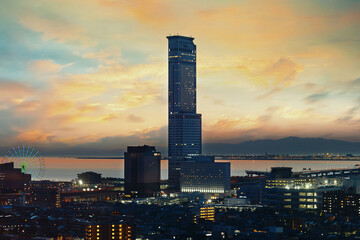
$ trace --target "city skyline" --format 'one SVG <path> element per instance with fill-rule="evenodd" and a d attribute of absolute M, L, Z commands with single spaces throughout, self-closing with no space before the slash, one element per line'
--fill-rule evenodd
<path fill-rule="evenodd" d="M 1 28 L 0 44 L 2 53 L 0 57 L 0 147 L 7 148 L 20 144 L 30 144 L 42 147 L 42 152 L 46 153 L 46 149 L 62 149 L 79 146 L 83 149 L 97 147 L 103 150 L 146 144 L 163 147 L 167 146 L 167 52 L 165 36 L 178 34 L 195 37 L 198 47 L 198 68 L 197 73 L 198 109 L 203 115 L 203 143 L 238 143 L 244 141 L 262 139 L 277 139 L 290 136 L 307 137 L 318 137 L 351 141 L 360 141 L 360 106 L 357 92 L 360 86 L 359 12 L 360 4 L 355 1 L 304 2 L 300 1 L 229 1 L 225 2 L 209 1 L 205 4 L 189 2 L 166 2 L 153 0 L 146 3 L 114 1 L 80 1 L 21 3 L 16 1 L 6 2 L 0 10 Z M 188 6 L 184 11 L 176 11 L 179 4 Z"/>

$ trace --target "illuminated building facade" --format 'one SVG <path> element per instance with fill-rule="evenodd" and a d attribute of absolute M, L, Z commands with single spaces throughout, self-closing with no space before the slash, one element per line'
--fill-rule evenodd
<path fill-rule="evenodd" d="M 86 226 L 85 233 L 85 240 L 110 240 L 114 239 L 129 240 L 135 239 L 135 235 L 134 233 L 133 226 L 126 224 L 108 224 L 104 225 L 100 224 L 101 225 L 90 225 Z"/>
<path fill-rule="evenodd" d="M 160 191 L 160 166 L 161 156 L 160 152 L 156 151 L 155 147 L 151 146 L 143 145 L 145 146 L 129 146 L 124 154 L 125 160 L 125 193 L 130 194 L 141 197 L 153 196 L 154 193 Z"/>
<path fill-rule="evenodd" d="M 351 216 L 360 216 L 360 194 L 352 193 L 347 193 L 344 191 L 328 191 L 323 194 L 323 206 L 322 211 L 325 213 L 329 213 L 338 215 Z"/>
<path fill-rule="evenodd" d="M 339 190 L 342 186 L 339 180 L 335 179 L 319 178 L 271 178 L 265 180 L 264 188 L 262 194 L 263 198 L 262 200 L 262 204 L 272 207 L 294 209 L 302 210 L 311 209 L 320 209 L 322 206 L 323 196 L 324 192 L 328 191 L 332 191 Z"/>
<path fill-rule="evenodd" d="M 186 159 L 201 155 L 202 151 L 201 114 L 197 114 L 196 109 L 196 46 L 193 42 L 194 38 L 181 36 L 167 36 L 168 41 L 169 73 L 169 94 L 168 99 L 169 103 L 168 116 L 168 146 L 169 168 L 169 186 L 175 190 L 180 190 L 180 164 Z"/>
<path fill-rule="evenodd" d="M 181 169 L 180 183 L 181 187 L 181 192 L 190 192 L 213 193 L 224 193 L 230 190 L 230 163 L 203 162 L 184 162 L 180 165 Z"/>
<path fill-rule="evenodd" d="M 215 219 L 215 207 L 200 207 L 200 211 L 199 218 L 205 220 L 209 221 L 213 221 L 214 223 Z"/>

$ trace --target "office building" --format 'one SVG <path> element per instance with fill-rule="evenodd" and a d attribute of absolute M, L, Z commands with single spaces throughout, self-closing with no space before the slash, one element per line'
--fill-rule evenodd
<path fill-rule="evenodd" d="M 299 210 L 320 209 L 322 205 L 323 198 L 323 194 L 328 191 L 335 191 L 342 188 L 342 183 L 339 179 L 321 178 L 305 178 L 291 177 L 292 175 L 291 168 L 272 168 L 272 173 L 270 174 L 272 177 L 265 179 L 264 187 L 262 190 L 262 204 L 266 206 L 280 208 L 295 209 Z"/>
<path fill-rule="evenodd" d="M 360 216 L 360 194 L 352 193 L 348 193 L 344 191 L 340 190 L 341 191 L 328 191 L 323 194 L 323 206 L 322 211 L 325 213 L 329 213 L 337 215 L 350 216 Z"/>
<path fill-rule="evenodd" d="M 85 231 L 85 239 L 88 240 L 110 240 L 114 239 L 127 240 L 131 240 L 135 239 L 135 235 L 134 231 L 133 226 L 132 226 L 128 224 L 101 224 L 97 225 L 93 224 L 95 225 L 90 225 L 86 226 Z"/>
<path fill-rule="evenodd" d="M 186 159 L 191 159 L 192 157 L 201 155 L 202 151 L 201 114 L 197 114 L 196 107 L 196 46 L 193 42 L 194 38 L 181 36 L 168 36 L 168 59 L 169 63 L 168 67 L 169 81 L 168 104 L 169 102 L 168 117 L 168 146 L 169 168 L 169 187 L 175 190 L 180 190 L 180 164 Z"/>
<path fill-rule="evenodd" d="M 124 154 L 125 160 L 125 194 L 131 194 L 134 196 L 142 197 L 153 196 L 154 193 L 160 191 L 160 168 L 161 154 L 156 151 L 155 147 L 145 145 L 143 146 L 129 146 Z"/>
<path fill-rule="evenodd" d="M 181 192 L 190 192 L 213 193 L 224 193 L 230 190 L 230 163 L 220 163 L 204 161 L 188 161 L 180 164 L 181 169 L 180 184 Z"/>

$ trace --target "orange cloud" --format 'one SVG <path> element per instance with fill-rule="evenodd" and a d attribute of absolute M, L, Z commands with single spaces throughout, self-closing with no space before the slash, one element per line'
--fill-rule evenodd
<path fill-rule="evenodd" d="M 98 111 L 100 108 L 100 104 L 94 103 L 96 104 L 86 104 L 78 108 L 78 111 L 81 113 L 92 113 Z"/>
<path fill-rule="evenodd" d="M 304 11 L 300 11 L 289 2 L 281 0 L 273 1 L 248 1 L 244 3 L 225 7 L 219 7 L 202 10 L 198 10 L 199 22 L 202 27 L 201 32 L 212 38 L 212 41 L 238 48 L 240 46 L 244 48 L 259 46 L 269 46 L 276 47 L 276 44 L 283 42 L 287 40 L 292 40 L 310 36 L 310 37 L 319 36 L 323 34 L 332 33 L 336 30 L 350 26 L 359 22 L 359 13 L 355 10 L 330 15 L 314 14 L 308 13 Z M 275 51 L 283 51 L 280 48 Z"/>
<path fill-rule="evenodd" d="M 23 102 L 22 102 L 16 105 L 15 108 L 16 111 L 19 112 L 33 111 L 37 109 L 40 105 L 41 104 L 37 101 L 25 101 Z"/>
<path fill-rule="evenodd" d="M 256 116 L 252 115 L 247 115 L 240 118 L 230 118 L 223 116 L 217 119 L 213 122 L 209 124 L 204 124 L 204 128 L 207 132 L 208 131 L 212 129 L 217 129 L 214 131 L 229 134 L 231 135 L 233 131 L 241 129 L 250 129 L 255 127 L 259 127 L 262 123 L 260 118 Z"/>
<path fill-rule="evenodd" d="M 71 64 L 64 65 L 56 64 L 53 60 L 49 59 L 45 60 L 35 60 L 30 62 L 29 65 L 29 69 L 33 72 L 38 74 L 45 73 L 55 73 L 59 72 L 62 68 L 71 65 Z"/>
<path fill-rule="evenodd" d="M 29 131 L 23 130 L 21 134 L 20 134 L 15 137 L 16 141 L 25 142 L 37 143 L 48 142 L 50 141 L 51 142 L 54 137 L 53 135 L 45 133 L 40 130 L 35 130 Z"/>
<path fill-rule="evenodd" d="M 1 103 L 6 104 L 6 107 L 4 106 L 6 108 L 10 106 L 8 105 L 15 104 L 16 104 L 24 102 L 28 97 L 33 96 L 36 92 L 36 91 L 27 85 L 22 83 L 16 82 L 4 81 L 0 81 L 0 99 Z"/>
<path fill-rule="evenodd" d="M 75 108 L 75 104 L 73 101 L 65 100 L 56 100 L 46 105 L 46 116 L 51 117 L 67 113 L 74 109 Z"/>
<path fill-rule="evenodd" d="M 275 61 L 273 60 L 257 58 L 235 57 L 227 57 L 220 62 L 215 58 L 210 58 L 203 61 L 199 67 L 199 71 L 202 75 L 204 73 L 208 76 L 220 72 L 224 74 L 234 73 L 238 76 L 244 75 L 249 77 L 252 82 L 259 86 L 268 87 L 285 87 L 291 84 L 295 79 L 305 68 L 304 66 L 287 57 L 282 57 Z M 239 83 L 239 77 L 233 76 L 225 81 L 217 82 L 223 85 L 225 83 L 233 85 Z"/>
<path fill-rule="evenodd" d="M 279 60 L 269 65 L 262 71 L 258 73 L 252 74 L 253 79 L 267 86 L 275 86 L 279 85 L 286 86 L 290 84 L 295 78 L 298 74 L 304 70 L 303 66 L 296 63 L 292 60 L 288 58 L 280 58 Z"/>
<path fill-rule="evenodd" d="M 171 21 L 176 19 L 177 12 L 175 8 L 168 2 L 159 0 L 154 0 L 140 1 L 142 0 L 124 1 L 100 0 L 99 3 L 103 6 L 117 9 L 121 11 L 125 10 L 131 14 L 134 18 L 144 24 L 155 25 L 159 26 L 160 25 L 164 25 Z"/>

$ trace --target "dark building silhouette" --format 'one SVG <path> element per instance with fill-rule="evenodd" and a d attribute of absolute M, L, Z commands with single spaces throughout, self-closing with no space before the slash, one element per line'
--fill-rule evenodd
<path fill-rule="evenodd" d="M 93 172 L 83 172 L 85 173 L 78 174 L 78 179 L 82 181 L 82 184 L 97 184 L 101 183 L 101 174 Z"/>
<path fill-rule="evenodd" d="M 168 36 L 168 56 L 169 66 L 168 64 L 169 79 L 168 102 L 169 106 L 168 119 L 168 146 L 169 168 L 169 186 L 175 190 L 180 190 L 180 164 L 187 158 L 191 158 L 202 154 L 201 114 L 197 114 L 196 109 L 196 46 L 193 42 L 194 38 L 181 36 Z"/>
<path fill-rule="evenodd" d="M 153 196 L 154 193 L 160 191 L 160 168 L 161 154 L 156 151 L 155 147 L 151 146 L 143 145 L 145 146 L 128 146 L 127 150 L 124 154 L 125 160 L 125 194 L 132 194 L 141 197 Z"/>
<path fill-rule="evenodd" d="M 270 176 L 273 178 L 291 178 L 292 176 L 292 167 L 272 167 Z"/>
<path fill-rule="evenodd" d="M 29 183 L 31 180 L 31 175 L 29 174 L 22 173 L 21 169 L 19 168 L 14 168 L 14 164 L 13 162 L 10 162 L 6 163 L 0 164 L 0 193 L 14 193 L 23 192 L 24 190 L 25 185 Z"/>
<path fill-rule="evenodd" d="M 28 205 L 34 206 L 49 207 L 56 207 L 60 208 L 61 206 L 60 188 L 53 182 L 48 180 L 44 180 L 42 181 L 31 181 L 26 190 L 27 194 L 27 199 Z"/>

